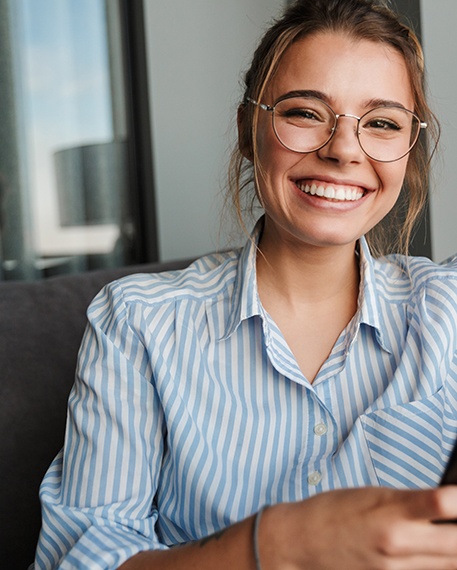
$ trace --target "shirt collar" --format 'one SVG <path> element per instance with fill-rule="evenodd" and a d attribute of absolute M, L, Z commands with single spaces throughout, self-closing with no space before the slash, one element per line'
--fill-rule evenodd
<path fill-rule="evenodd" d="M 229 337 L 237 328 L 243 320 L 256 316 L 265 316 L 259 299 L 257 286 L 256 265 L 257 246 L 263 229 L 263 217 L 257 223 L 249 239 L 240 254 L 231 302 L 232 308 L 224 330 L 220 339 Z M 388 352 L 392 352 L 392 348 L 380 307 L 374 263 L 366 240 L 363 236 L 359 241 L 360 269 L 361 273 L 360 288 L 358 303 L 358 316 L 352 321 L 357 330 L 362 323 L 375 330 L 377 340 L 382 348 Z M 354 329 L 354 335 L 349 336 L 355 338 L 356 331 Z"/>
<path fill-rule="evenodd" d="M 364 236 L 359 241 L 361 284 L 358 302 L 359 312 L 358 324 L 364 324 L 375 329 L 377 339 L 381 347 L 388 352 L 392 353 L 392 347 L 388 333 L 388 329 L 383 317 L 383 313 L 380 309 L 380 304 L 378 287 L 373 257 L 371 255 L 368 244 Z"/>
<path fill-rule="evenodd" d="M 261 305 L 258 295 L 256 271 L 256 259 L 258 243 L 260 238 L 263 227 L 263 217 L 257 223 L 250 237 L 241 252 L 238 262 L 238 267 L 231 301 L 232 309 L 221 339 L 229 337 L 237 328 L 242 321 L 251 317 L 263 315 L 263 311 Z"/>

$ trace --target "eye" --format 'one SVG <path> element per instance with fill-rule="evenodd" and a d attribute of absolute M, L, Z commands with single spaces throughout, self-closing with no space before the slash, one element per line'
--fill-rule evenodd
<path fill-rule="evenodd" d="M 377 118 L 369 119 L 362 127 L 367 130 L 386 131 L 399 131 L 403 128 L 398 123 L 393 120 L 388 118 L 384 118 L 380 117 L 381 118 Z"/>
<path fill-rule="evenodd" d="M 284 122 L 301 127 L 310 127 L 325 124 L 327 120 L 323 115 L 314 109 L 309 107 L 289 107 L 281 106 L 277 111 L 276 118 L 282 122 Z"/>
<path fill-rule="evenodd" d="M 308 97 L 291 97 L 280 101 L 276 104 L 274 117 L 277 124 L 281 124 L 299 128 L 319 128 L 326 127 L 332 120 L 332 112 L 323 102 L 316 98 Z"/>
<path fill-rule="evenodd" d="M 284 112 L 283 116 L 288 117 L 296 117 L 301 118 L 307 120 L 321 120 L 317 113 L 311 109 L 303 108 L 292 108 L 294 109 L 289 109 Z"/>

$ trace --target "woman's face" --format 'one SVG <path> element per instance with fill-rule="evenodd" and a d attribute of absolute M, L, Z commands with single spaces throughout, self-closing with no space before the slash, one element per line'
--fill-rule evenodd
<path fill-rule="evenodd" d="M 258 189 L 266 214 L 264 237 L 285 240 L 295 245 L 328 247 L 349 245 L 376 225 L 391 209 L 397 200 L 403 183 L 408 157 L 389 163 L 381 163 L 368 158 L 360 148 L 356 134 L 357 121 L 350 117 L 341 117 L 334 135 L 330 142 L 319 150 L 306 154 L 299 154 L 285 148 L 277 139 L 272 127 L 271 113 L 259 110 L 257 137 L 258 161 Z M 388 102 L 394 102 L 410 110 L 414 109 L 413 96 L 404 60 L 398 52 L 386 45 L 365 40 L 355 41 L 342 33 L 320 33 L 296 42 L 287 50 L 261 101 L 271 105 L 281 97 L 293 91 L 313 91 L 325 100 L 337 114 L 348 114 L 360 117 L 369 110 Z M 313 184 L 324 189 L 333 186 L 339 197 L 333 199 L 306 192 Z M 358 199 L 341 199 L 350 195 Z"/>

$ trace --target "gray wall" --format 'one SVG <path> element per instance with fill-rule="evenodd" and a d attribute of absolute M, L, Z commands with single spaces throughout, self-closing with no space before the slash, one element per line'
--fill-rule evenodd
<path fill-rule="evenodd" d="M 285 3 L 281 0 L 235 0 L 220 2 L 212 0 L 176 0 L 172 2 L 160 0 L 145 0 L 145 21 L 148 37 L 149 82 L 152 101 L 152 120 L 159 234 L 160 259 L 172 259 L 203 254 L 225 244 L 224 238 L 219 238 L 221 206 L 229 146 L 234 141 L 236 109 L 240 96 L 239 81 L 243 70 L 247 67 L 252 51 L 265 27 L 282 9 Z"/>
<path fill-rule="evenodd" d="M 457 20 L 457 0 L 421 0 L 422 36 L 428 72 L 428 80 L 432 106 L 441 123 L 442 131 L 439 157 L 434 163 L 431 191 L 431 221 L 432 255 L 437 262 L 457 253 L 457 187 L 454 170 L 457 163 L 457 34 L 455 28 Z"/>

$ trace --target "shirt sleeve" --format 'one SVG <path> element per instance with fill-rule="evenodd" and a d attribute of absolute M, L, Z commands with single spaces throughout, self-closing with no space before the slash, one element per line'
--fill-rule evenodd
<path fill-rule="evenodd" d="M 88 324 L 79 354 L 75 383 L 70 395 L 64 448 L 51 465 L 43 481 L 40 491 L 43 519 L 35 563 L 35 569 L 71 569 L 102 570 L 115 569 L 130 557 L 142 550 L 165 549 L 154 530 L 158 515 L 154 500 L 157 488 L 164 446 L 163 412 L 154 386 L 148 356 L 140 337 L 129 322 L 129 313 L 119 284 L 114 283 L 106 287 L 95 299 L 88 310 Z"/>

